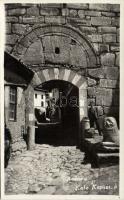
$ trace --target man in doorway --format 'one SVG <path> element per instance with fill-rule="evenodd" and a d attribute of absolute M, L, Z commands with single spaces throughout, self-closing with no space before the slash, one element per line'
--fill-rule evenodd
<path fill-rule="evenodd" d="M 94 106 L 92 101 L 90 104 L 90 107 L 88 111 L 88 115 L 90 122 L 91 129 L 93 126 L 94 128 L 94 124 L 96 124 L 96 127 L 99 133 L 99 135 L 102 135 L 98 120 L 98 111 L 97 107 Z"/>

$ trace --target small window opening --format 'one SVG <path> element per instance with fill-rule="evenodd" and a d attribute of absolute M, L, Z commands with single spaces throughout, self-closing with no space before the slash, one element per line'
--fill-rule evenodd
<path fill-rule="evenodd" d="M 58 54 L 60 53 L 60 51 L 59 47 L 56 47 L 55 49 L 55 53 Z"/>

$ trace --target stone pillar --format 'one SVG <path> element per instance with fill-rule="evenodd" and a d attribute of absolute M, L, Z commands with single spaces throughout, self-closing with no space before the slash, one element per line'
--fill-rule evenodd
<path fill-rule="evenodd" d="M 35 126 L 34 111 L 34 88 L 30 85 L 29 85 L 26 91 L 26 122 L 27 132 L 27 136 L 28 150 L 30 150 L 34 149 L 35 143 Z"/>
<path fill-rule="evenodd" d="M 81 141 L 84 140 L 84 136 L 83 123 L 83 119 L 85 116 L 86 118 L 88 114 L 87 113 L 87 89 L 79 89 L 79 120 L 80 118 L 79 123 L 79 138 L 80 142 L 79 142 L 81 145 Z"/>

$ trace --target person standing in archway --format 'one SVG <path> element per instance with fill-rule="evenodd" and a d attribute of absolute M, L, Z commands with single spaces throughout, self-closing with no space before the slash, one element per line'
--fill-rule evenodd
<path fill-rule="evenodd" d="M 93 127 L 94 127 L 94 124 L 96 124 L 96 127 L 99 133 L 99 135 L 102 135 L 98 120 L 98 109 L 97 108 L 93 106 L 93 102 L 91 102 L 90 105 L 90 107 L 88 111 L 88 115 L 90 122 L 90 126 Z"/>

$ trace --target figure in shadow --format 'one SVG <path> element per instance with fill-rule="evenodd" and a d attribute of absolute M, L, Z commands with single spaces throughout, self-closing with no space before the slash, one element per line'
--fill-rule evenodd
<path fill-rule="evenodd" d="M 4 166 L 5 168 L 9 165 L 8 164 L 11 154 L 11 149 L 12 139 L 10 131 L 7 127 L 5 123 L 4 132 Z"/>

